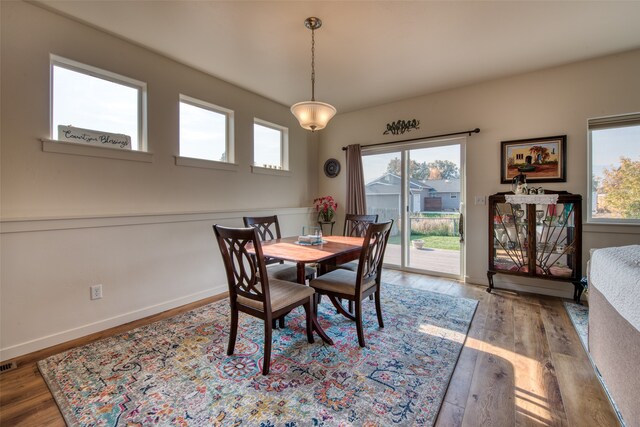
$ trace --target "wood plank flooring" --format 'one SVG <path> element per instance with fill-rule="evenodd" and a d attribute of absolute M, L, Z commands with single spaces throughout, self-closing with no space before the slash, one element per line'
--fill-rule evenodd
<path fill-rule="evenodd" d="M 385 269 L 382 277 L 385 282 L 479 300 L 479 304 L 464 347 L 457 364 L 435 426 L 494 426 L 498 427 L 519 426 L 619 426 L 618 421 L 598 380 L 560 299 L 533 295 L 520 295 L 498 290 L 491 294 L 486 293 L 485 287 L 462 284 L 451 280 Z M 49 391 L 36 366 L 37 361 L 58 352 L 150 323 L 219 299 L 220 297 L 205 300 L 124 325 L 87 337 L 17 358 L 18 369 L 0 374 L 0 426 L 64 426 L 64 421 Z"/>

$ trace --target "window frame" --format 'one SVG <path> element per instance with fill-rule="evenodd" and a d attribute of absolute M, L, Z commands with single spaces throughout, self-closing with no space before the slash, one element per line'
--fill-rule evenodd
<path fill-rule="evenodd" d="M 633 219 L 627 218 L 594 218 L 592 210 L 594 193 L 593 190 L 593 138 L 592 133 L 594 130 L 615 129 L 632 126 L 640 126 L 640 112 L 638 113 L 633 113 L 591 118 L 587 120 L 587 204 L 586 209 L 587 215 L 586 224 L 615 225 L 621 226 L 640 225 L 640 218 Z"/>
<path fill-rule="evenodd" d="M 53 122 L 54 110 L 54 67 L 59 67 L 106 81 L 135 89 L 138 91 L 138 112 L 137 116 L 138 128 L 138 146 L 134 148 L 133 145 L 131 152 L 137 152 L 148 153 L 147 130 L 147 83 L 106 70 L 59 56 L 54 54 L 50 54 L 50 86 L 49 119 L 50 127 L 49 131 L 50 139 L 45 141 L 65 143 L 54 138 L 55 131 Z M 119 150 L 117 149 L 103 147 L 91 147 L 99 149 Z M 107 154 L 100 157 L 112 157 Z M 78 150 L 79 153 L 84 150 Z"/>
<path fill-rule="evenodd" d="M 275 130 L 280 132 L 280 155 L 281 169 L 266 168 L 257 164 L 255 157 L 255 148 L 256 140 L 254 131 L 253 142 L 253 148 L 252 171 L 254 173 L 259 173 L 277 175 L 286 175 L 290 174 L 289 163 L 289 129 L 286 127 L 254 117 L 253 126 L 254 124 L 253 130 L 256 124 L 265 127 Z"/>
<path fill-rule="evenodd" d="M 187 166 L 208 168 L 221 169 L 230 169 L 226 165 L 236 166 L 235 159 L 235 143 L 234 130 L 235 116 L 233 110 L 199 99 L 180 93 L 178 105 L 180 109 L 180 102 L 196 107 L 220 114 L 225 115 L 225 147 L 226 161 L 189 157 L 178 154 L 176 157 L 176 164 L 182 166 Z M 178 130 L 180 135 L 181 128 L 180 117 L 180 111 L 178 114 Z M 180 138 L 178 138 L 178 151 L 180 154 L 181 143 Z"/>

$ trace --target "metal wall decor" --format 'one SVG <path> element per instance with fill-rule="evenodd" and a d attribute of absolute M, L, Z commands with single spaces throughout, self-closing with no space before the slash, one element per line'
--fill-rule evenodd
<path fill-rule="evenodd" d="M 386 129 L 383 133 L 383 135 L 392 134 L 394 135 L 403 134 L 410 131 L 419 129 L 420 121 L 415 119 L 410 120 L 398 120 L 394 122 L 389 123 L 386 125 Z"/>
<path fill-rule="evenodd" d="M 333 158 L 330 158 L 325 162 L 324 167 L 324 172 L 326 176 L 330 178 L 334 178 L 337 177 L 340 171 L 341 167 L 339 161 Z"/>

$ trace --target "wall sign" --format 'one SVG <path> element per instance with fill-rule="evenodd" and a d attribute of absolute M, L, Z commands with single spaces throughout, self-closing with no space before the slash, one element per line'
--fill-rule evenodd
<path fill-rule="evenodd" d="M 89 145 L 131 150 L 131 137 L 124 134 L 117 134 L 68 126 L 58 125 L 58 140 L 62 141 L 71 142 Z"/>
<path fill-rule="evenodd" d="M 386 125 L 386 129 L 383 133 L 383 135 L 391 134 L 396 135 L 405 133 L 415 129 L 419 129 L 420 121 L 415 119 L 411 120 L 398 120 L 394 122 L 389 123 Z"/>

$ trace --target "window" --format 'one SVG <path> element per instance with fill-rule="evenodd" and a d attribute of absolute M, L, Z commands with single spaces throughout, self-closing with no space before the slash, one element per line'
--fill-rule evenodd
<path fill-rule="evenodd" d="M 254 119 L 254 166 L 263 167 L 263 168 L 288 170 L 288 129 L 259 119 Z"/>
<path fill-rule="evenodd" d="M 640 223 L 640 113 L 592 119 L 588 120 L 589 136 L 589 195 L 588 223 L 607 223 L 636 224 Z"/>
<path fill-rule="evenodd" d="M 66 139 L 59 132 L 59 126 L 70 126 L 84 130 L 126 135 L 131 138 L 131 149 L 146 151 L 145 108 L 146 84 L 120 75 L 52 55 L 51 60 L 51 138 L 55 140 Z"/>
<path fill-rule="evenodd" d="M 233 163 L 232 137 L 233 119 L 233 111 L 182 95 L 180 95 L 180 156 L 199 159 Z"/>

